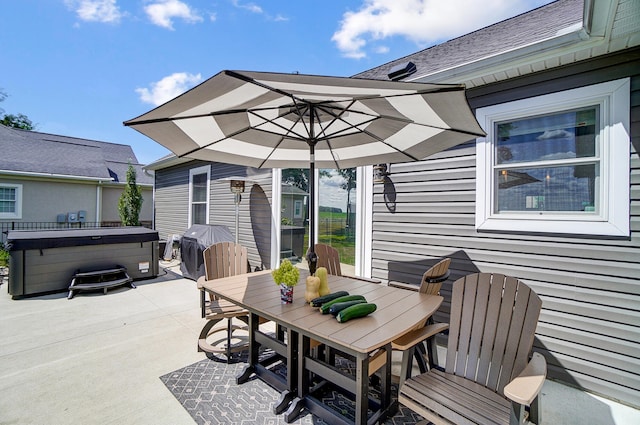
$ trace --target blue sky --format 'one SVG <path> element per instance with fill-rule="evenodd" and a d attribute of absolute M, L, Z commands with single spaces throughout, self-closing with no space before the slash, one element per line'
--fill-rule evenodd
<path fill-rule="evenodd" d="M 25 114 L 34 122 L 37 131 L 131 145 L 140 163 L 149 163 L 169 153 L 166 149 L 121 123 L 135 117 L 172 98 L 224 69 L 349 76 L 546 4 L 550 0 L 289 0 L 250 1 L 240 0 L 15 0 L 2 2 L 0 65 L 0 90 L 9 96 L 0 105 L 6 114 Z"/>

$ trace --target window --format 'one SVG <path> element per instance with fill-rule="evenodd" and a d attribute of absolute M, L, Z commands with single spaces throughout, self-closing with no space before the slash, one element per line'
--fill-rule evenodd
<path fill-rule="evenodd" d="M 207 224 L 209 216 L 209 192 L 210 170 L 209 166 L 205 166 L 190 170 L 189 203 L 190 207 L 189 214 L 189 225 L 198 224 Z"/>
<path fill-rule="evenodd" d="M 294 210 L 293 217 L 296 218 L 302 218 L 302 214 L 303 210 L 302 209 L 303 205 L 303 201 L 301 200 L 296 200 L 294 203 Z"/>
<path fill-rule="evenodd" d="M 0 219 L 22 219 L 22 185 L 14 184 L 0 184 Z"/>
<path fill-rule="evenodd" d="M 478 109 L 476 113 L 478 120 L 488 134 L 477 142 L 476 229 L 481 230 L 515 231 L 616 236 L 629 236 L 629 101 L 630 85 L 628 79 L 624 79 Z"/>

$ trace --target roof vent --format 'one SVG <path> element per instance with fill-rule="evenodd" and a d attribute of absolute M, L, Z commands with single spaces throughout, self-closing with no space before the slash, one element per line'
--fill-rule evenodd
<path fill-rule="evenodd" d="M 408 62 L 404 62 L 397 65 L 393 67 L 387 75 L 390 80 L 397 81 L 402 79 L 416 72 L 417 69 L 415 64 L 409 60 Z"/>

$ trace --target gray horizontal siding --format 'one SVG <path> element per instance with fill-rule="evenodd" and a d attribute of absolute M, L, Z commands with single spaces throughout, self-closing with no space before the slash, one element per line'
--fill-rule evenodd
<path fill-rule="evenodd" d="M 235 236 L 235 209 L 234 196 L 230 189 L 230 184 L 228 180 L 220 180 L 233 176 L 246 176 L 246 167 L 217 163 L 210 163 L 199 161 L 193 161 L 188 163 L 156 171 L 155 202 L 155 224 L 160 236 L 161 240 L 165 240 L 169 235 L 174 234 L 182 235 L 188 228 L 189 191 L 189 170 L 207 165 L 211 167 L 210 173 L 209 214 L 209 224 L 216 225 L 226 225 Z M 259 177 L 247 183 L 239 207 L 239 243 L 247 247 L 249 259 L 252 268 L 258 267 L 263 264 L 263 260 L 259 254 L 251 218 L 250 204 L 252 184 L 258 184 L 270 199 L 271 193 L 271 179 L 270 172 L 266 171 Z M 261 209 L 268 209 L 270 205 L 262 205 Z M 270 241 L 261 241 L 266 245 L 270 245 Z M 269 236 L 261 233 L 262 239 Z M 260 213 L 270 215 L 270 211 Z"/>
<path fill-rule="evenodd" d="M 160 240 L 165 240 L 171 235 L 176 234 L 181 236 L 188 227 L 189 169 L 194 167 L 204 165 L 201 163 L 197 165 L 192 164 L 182 165 L 155 171 L 155 196 L 154 200 L 155 210 L 155 226 L 159 233 Z"/>
<path fill-rule="evenodd" d="M 391 164 L 388 183 L 374 185 L 372 276 L 382 280 L 393 280 L 418 284 L 422 273 L 443 256 L 452 256 L 451 276 L 440 291 L 446 299 L 435 320 L 447 321 L 451 294 L 451 283 L 457 278 L 477 271 L 502 273 L 519 277 L 541 296 L 543 303 L 534 349 L 543 353 L 549 362 L 549 376 L 640 408 L 640 158 L 636 150 L 640 145 L 640 75 L 629 74 L 629 70 L 640 70 L 639 48 L 633 53 L 570 66 L 468 91 L 470 105 L 479 107 L 623 77 L 632 75 L 631 112 L 630 225 L 631 238 L 600 238 L 545 234 L 479 233 L 475 230 L 475 146 L 471 144 L 435 155 L 426 160 L 408 164 Z M 629 61 L 635 61 L 636 66 L 630 68 Z"/>

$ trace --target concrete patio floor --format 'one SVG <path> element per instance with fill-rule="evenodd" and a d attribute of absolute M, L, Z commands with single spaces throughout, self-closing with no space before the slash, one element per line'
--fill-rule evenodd
<path fill-rule="evenodd" d="M 196 351 L 198 333 L 203 324 L 198 305 L 199 295 L 194 282 L 175 274 L 178 270 L 161 263 L 161 276 L 155 279 L 136 282 L 137 289 L 125 287 L 110 290 L 107 295 L 97 292 L 80 293 L 69 301 L 64 293 L 12 301 L 4 284 L 0 288 L 0 424 L 36 424 L 51 425 L 74 424 L 131 424 L 178 425 L 195 423 L 160 380 L 160 376 L 203 359 L 205 355 Z M 567 424 L 630 425 L 640 424 L 640 411 L 548 380 L 543 389 L 543 417 L 546 424 Z"/>

